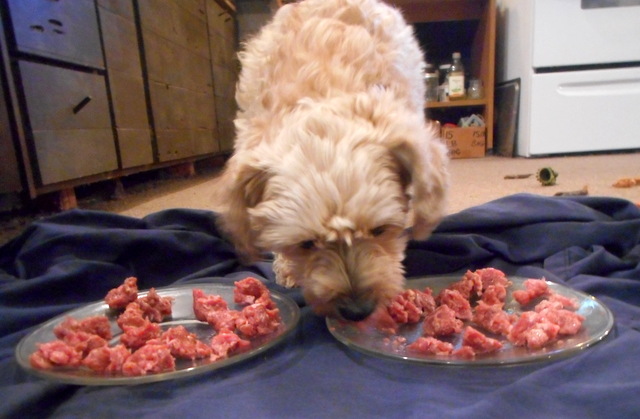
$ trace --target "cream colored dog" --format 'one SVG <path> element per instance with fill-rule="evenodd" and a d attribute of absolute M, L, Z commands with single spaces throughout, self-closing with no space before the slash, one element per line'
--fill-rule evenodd
<path fill-rule="evenodd" d="M 412 32 L 398 11 L 377 0 L 307 0 L 280 8 L 273 20 L 239 53 L 242 66 L 236 97 L 240 109 L 236 117 L 237 141 L 225 172 L 229 183 L 224 200 L 230 207 L 221 217 L 223 229 L 230 235 L 239 251 L 251 259 L 266 251 L 276 253 L 274 268 L 279 284 L 301 287 L 306 300 L 321 315 L 339 315 L 348 320 L 361 320 L 402 289 L 404 281 L 402 262 L 408 238 L 425 239 L 442 217 L 448 178 L 446 150 L 424 119 L 423 55 Z"/>

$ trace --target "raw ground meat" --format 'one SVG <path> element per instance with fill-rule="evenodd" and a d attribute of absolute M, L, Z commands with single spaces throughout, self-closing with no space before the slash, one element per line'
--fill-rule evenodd
<path fill-rule="evenodd" d="M 525 289 L 513 292 L 514 299 L 522 306 L 530 304 L 538 298 L 544 298 L 535 306 L 534 311 L 524 311 L 520 314 L 510 314 L 504 310 L 508 287 L 512 285 L 504 273 L 494 267 L 465 272 L 462 279 L 443 289 L 435 300 L 437 307 L 425 316 L 422 326 L 423 336 L 408 345 L 403 337 L 397 335 L 400 324 L 420 321 L 418 307 L 413 304 L 414 298 L 408 290 L 400 294 L 387 306 L 387 310 L 377 310 L 366 320 L 356 324 L 363 330 L 370 326 L 387 335 L 383 340 L 384 345 L 396 344 L 414 352 L 428 354 L 446 354 L 463 359 L 472 359 L 478 354 L 500 351 L 505 341 L 532 349 L 538 349 L 553 342 L 559 335 L 576 335 L 581 329 L 585 317 L 567 309 L 578 309 L 578 301 L 553 292 L 544 279 L 528 279 L 524 281 Z M 435 338 L 451 336 L 461 332 L 464 325 L 463 320 L 469 320 L 472 326 L 467 324 L 461 337 L 462 341 L 458 349 L 448 348 L 449 343 Z M 502 341 L 485 335 L 481 330 L 504 337 Z M 400 339 L 404 339 L 402 344 L 398 343 Z"/>
<path fill-rule="evenodd" d="M 107 340 L 112 339 L 111 326 L 107 317 L 105 316 L 93 316 L 78 320 L 72 317 L 68 317 L 62 322 L 55 327 L 53 331 L 56 337 L 63 339 L 65 335 L 75 332 L 85 332 L 91 334 L 97 335 Z"/>
<path fill-rule="evenodd" d="M 146 375 L 150 373 L 159 373 L 175 370 L 175 360 L 171 353 L 170 349 L 167 345 L 161 344 L 149 344 L 143 346 L 137 350 L 126 359 L 122 366 L 122 373 L 126 376 L 139 376 Z"/>
<path fill-rule="evenodd" d="M 481 300 L 487 304 L 492 305 L 503 305 L 505 301 L 507 293 L 507 287 L 501 284 L 492 284 L 485 288 L 482 295 Z"/>
<path fill-rule="evenodd" d="M 442 341 L 433 337 L 420 337 L 411 344 L 406 347 L 410 351 L 423 354 L 440 355 L 450 355 L 453 351 L 454 346 L 450 343 Z"/>
<path fill-rule="evenodd" d="M 430 288 L 426 288 L 422 291 L 413 289 L 408 289 L 399 294 L 387 305 L 387 309 L 390 315 L 396 323 L 400 324 L 411 323 L 418 323 L 424 314 L 432 312 L 435 308 L 436 304 Z"/>
<path fill-rule="evenodd" d="M 492 285 L 500 285 L 504 287 L 507 287 L 511 285 L 511 283 L 503 272 L 497 269 L 493 268 L 485 268 L 474 271 L 479 275 L 482 283 L 482 287 L 483 291 Z"/>
<path fill-rule="evenodd" d="M 190 332 L 183 326 L 178 326 L 167 329 L 159 338 L 147 342 L 147 344 L 163 344 L 169 347 L 172 355 L 177 358 L 189 359 L 193 360 L 210 356 L 212 352 L 211 348 L 207 345 L 199 340 L 195 334 Z"/>
<path fill-rule="evenodd" d="M 123 284 L 109 291 L 105 297 L 105 301 L 111 309 L 124 309 L 129 303 L 137 300 L 138 289 L 137 284 L 137 277 L 130 277 L 125 279 Z"/>
<path fill-rule="evenodd" d="M 206 318 L 206 322 L 215 330 L 218 332 L 225 330 L 234 331 L 236 327 L 236 323 L 242 315 L 240 311 L 234 310 L 216 310 L 208 313 Z"/>
<path fill-rule="evenodd" d="M 423 331 L 425 336 L 448 336 L 461 332 L 464 323 L 456 317 L 455 311 L 446 305 L 442 305 L 426 316 L 423 326 Z"/>
<path fill-rule="evenodd" d="M 512 323 L 516 321 L 517 317 L 510 315 L 502 309 L 502 305 L 490 305 L 481 300 L 474 308 L 473 313 L 472 321 L 493 334 L 508 335 L 512 325 Z"/>
<path fill-rule="evenodd" d="M 212 349 L 211 360 L 214 361 L 227 358 L 231 355 L 248 350 L 251 346 L 251 342 L 243 339 L 233 332 L 229 331 L 224 331 L 217 334 L 211 339 L 210 345 Z"/>
<path fill-rule="evenodd" d="M 550 322 L 559 326 L 558 334 L 565 335 L 576 335 L 581 328 L 585 317 L 573 312 L 562 308 L 561 303 L 557 303 L 560 307 L 555 307 L 553 302 L 546 305 L 544 300 L 534 308 L 536 312 Z"/>
<path fill-rule="evenodd" d="M 550 295 L 550 291 L 548 285 L 544 279 L 528 279 L 524 281 L 525 290 L 519 290 L 513 291 L 512 296 L 521 306 L 525 306 L 535 299 L 546 295 Z"/>
<path fill-rule="evenodd" d="M 143 317 L 147 318 L 153 322 L 162 322 L 162 320 L 172 314 L 172 305 L 174 298 L 172 297 L 161 297 L 154 288 L 150 288 L 146 296 L 139 298 L 137 301 L 143 313 Z"/>
<path fill-rule="evenodd" d="M 38 350 L 30 355 L 29 359 L 31 366 L 37 369 L 50 369 L 54 367 L 78 367 L 82 360 L 82 353 L 64 342 L 60 340 L 55 340 L 50 342 L 38 344 Z"/>
<path fill-rule="evenodd" d="M 465 345 L 464 345 L 459 348 L 453 351 L 452 354 L 453 357 L 463 359 L 470 360 L 474 358 L 475 358 L 476 354 L 473 348 L 469 346 Z"/>
<path fill-rule="evenodd" d="M 92 350 L 82 361 L 82 365 L 96 372 L 106 374 L 116 374 L 121 373 L 124 362 L 131 354 L 130 350 L 122 344 L 120 344 L 113 347 L 104 346 Z"/>
<path fill-rule="evenodd" d="M 465 298 L 458 290 L 452 289 L 445 289 L 438 295 L 438 300 L 440 305 L 445 305 L 452 309 L 455 313 L 456 317 L 463 320 L 468 320 L 472 318 L 472 313 L 471 306 L 468 299 Z"/>
<path fill-rule="evenodd" d="M 526 346 L 531 349 L 537 349 L 541 348 L 556 338 L 558 334 L 560 327 L 539 314 L 532 311 L 522 312 L 519 318 L 513 326 L 507 337 L 510 342 L 517 346 Z"/>
<path fill-rule="evenodd" d="M 206 295 L 202 289 L 193 289 L 193 309 L 196 319 L 207 323 L 207 318 L 208 314 L 214 311 L 224 311 L 228 310 L 228 306 L 225 300 L 219 295 Z"/>
<path fill-rule="evenodd" d="M 479 297 L 482 293 L 482 278 L 477 272 L 467 271 L 463 276 L 461 280 L 454 283 L 446 289 L 454 290 L 458 291 L 464 298 L 468 300 L 474 297 Z"/>
<path fill-rule="evenodd" d="M 273 309 L 277 307 L 275 303 L 271 299 L 270 293 L 267 287 L 258 279 L 251 277 L 235 282 L 234 295 L 234 302 L 243 305 L 250 305 L 256 303 L 262 303 L 266 308 Z"/>
<path fill-rule="evenodd" d="M 364 320 L 355 323 L 356 327 L 363 331 L 369 328 L 373 328 L 384 334 L 390 335 L 394 335 L 398 333 L 398 328 L 399 326 L 389 313 L 389 312 L 386 306 L 379 306 L 371 315 Z"/>
<path fill-rule="evenodd" d="M 147 324 L 149 320 L 144 318 L 143 315 L 144 314 L 142 310 L 137 302 L 133 302 L 128 305 L 123 313 L 118 316 L 116 322 L 120 328 L 124 330 L 124 326 L 135 327 L 141 327 Z"/>
<path fill-rule="evenodd" d="M 130 326 L 126 325 L 122 328 L 124 333 L 120 336 L 120 342 L 126 346 L 133 349 L 140 348 L 148 341 L 159 337 L 162 332 L 159 325 L 148 320 L 149 319 L 144 319 L 145 323 L 141 326 Z"/>
<path fill-rule="evenodd" d="M 277 330 L 281 323 L 278 308 L 270 309 L 261 303 L 255 303 L 243 308 L 240 315 L 236 321 L 236 328 L 246 337 L 252 337 L 266 335 Z"/>
<path fill-rule="evenodd" d="M 476 354 L 481 353 L 488 353 L 500 350 L 503 346 L 501 342 L 495 339 L 488 337 L 479 331 L 470 326 L 467 326 L 464 331 L 462 345 L 471 347 Z"/>
<path fill-rule="evenodd" d="M 85 332 L 79 331 L 77 332 L 70 332 L 64 335 L 62 340 L 77 351 L 81 353 L 85 356 L 91 351 L 96 348 L 107 346 L 108 342 L 100 336 Z"/>

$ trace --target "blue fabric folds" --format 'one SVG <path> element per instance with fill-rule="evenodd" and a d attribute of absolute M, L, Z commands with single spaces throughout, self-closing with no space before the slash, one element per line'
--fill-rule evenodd
<path fill-rule="evenodd" d="M 181 417 L 293 418 L 358 417 L 446 418 L 545 417 L 635 417 L 640 411 L 640 257 L 640 210 L 629 201 L 600 197 L 544 197 L 520 193 L 448 216 L 428 240 L 409 243 L 405 263 L 407 277 L 462 273 L 466 270 L 493 266 L 513 275 L 545 278 L 594 295 L 611 309 L 616 319 L 615 331 L 604 341 L 567 359 L 508 367 L 457 368 L 428 366 L 371 357 L 352 351 L 334 340 L 327 330 L 323 319 L 314 315 L 305 304 L 298 290 L 285 290 L 275 284 L 269 261 L 244 267 L 216 228 L 214 212 L 177 209 L 159 212 L 140 219 L 93 211 L 73 210 L 33 223 L 22 235 L 0 248 L 0 394 L 0 417 L 118 417 L 122 418 Z M 31 376 L 20 369 L 14 358 L 15 345 L 38 324 L 58 314 L 100 299 L 127 276 L 138 276 L 140 289 L 206 281 L 229 282 L 248 274 L 262 278 L 271 288 L 291 295 L 301 306 L 303 315 L 297 331 L 291 338 L 265 355 L 229 368 L 179 380 L 129 387 L 83 387 L 53 383 Z"/>

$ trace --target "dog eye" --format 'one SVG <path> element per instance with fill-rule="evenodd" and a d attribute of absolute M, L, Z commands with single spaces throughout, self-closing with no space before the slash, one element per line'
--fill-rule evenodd
<path fill-rule="evenodd" d="M 385 231 L 386 230 L 385 226 L 378 226 L 370 231 L 371 235 L 375 237 L 382 235 Z"/>
<path fill-rule="evenodd" d="M 299 244 L 300 248 L 307 250 L 313 249 L 315 246 L 315 244 L 313 240 L 306 240 L 308 241 L 304 241 Z"/>

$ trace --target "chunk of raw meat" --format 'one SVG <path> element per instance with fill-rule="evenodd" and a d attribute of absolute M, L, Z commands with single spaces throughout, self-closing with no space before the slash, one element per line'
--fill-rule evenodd
<path fill-rule="evenodd" d="M 105 297 L 105 301 L 111 309 L 124 309 L 128 304 L 137 300 L 137 296 L 138 290 L 136 277 L 129 277 L 124 280 L 124 283 L 116 288 L 110 290 Z"/>
<path fill-rule="evenodd" d="M 472 312 L 469 300 L 464 297 L 458 290 L 444 289 L 439 295 L 438 297 L 440 305 L 446 305 L 454 311 L 456 315 L 459 319 L 468 320 L 472 318 Z"/>
<path fill-rule="evenodd" d="M 257 303 L 244 307 L 236 322 L 236 328 L 246 337 L 252 337 L 266 335 L 277 330 L 281 323 L 278 309 L 270 309 L 261 303 Z"/>
<path fill-rule="evenodd" d="M 475 271 L 475 273 L 479 275 L 482 283 L 482 287 L 483 291 L 492 285 L 500 285 L 504 287 L 507 287 L 511 285 L 511 283 L 503 272 L 497 269 L 493 268 L 483 268 Z"/>
<path fill-rule="evenodd" d="M 241 316 L 241 312 L 236 310 L 215 310 L 207 313 L 206 321 L 212 328 L 218 332 L 225 330 L 234 331 L 236 327 L 236 323 Z"/>
<path fill-rule="evenodd" d="M 532 349 L 537 349 L 541 348 L 556 338 L 558 334 L 560 327 L 537 313 L 532 311 L 528 311 L 522 313 L 517 321 L 513 325 L 507 337 L 510 342 L 517 346 L 526 346 Z"/>
<path fill-rule="evenodd" d="M 212 351 L 211 360 L 214 361 L 227 358 L 231 355 L 248 350 L 251 346 L 251 342 L 243 339 L 233 332 L 229 331 L 224 331 L 217 334 L 211 339 L 210 347 L 211 345 Z"/>
<path fill-rule="evenodd" d="M 68 317 L 61 323 L 54 327 L 54 333 L 59 339 L 63 339 L 65 335 L 75 332 L 84 332 L 100 336 L 104 339 L 108 340 L 112 338 L 111 326 L 107 317 L 100 315 L 85 318 L 80 320 L 78 320 L 72 317 Z"/>
<path fill-rule="evenodd" d="M 163 344 L 169 347 L 172 355 L 177 358 L 189 359 L 193 360 L 210 356 L 212 352 L 211 348 L 203 342 L 199 341 L 196 335 L 190 332 L 183 326 L 178 326 L 167 329 L 159 338 L 147 342 L 147 344 Z"/>
<path fill-rule="evenodd" d="M 455 350 L 452 352 L 452 356 L 456 358 L 470 360 L 474 358 L 475 358 L 476 354 L 473 348 L 467 345 L 464 345 L 459 348 Z"/>
<path fill-rule="evenodd" d="M 474 308 L 473 313 L 472 321 L 493 334 L 508 335 L 512 325 L 516 318 L 503 310 L 501 305 L 490 305 L 481 300 Z"/>
<path fill-rule="evenodd" d="M 248 277 L 235 283 L 234 294 L 234 302 L 238 304 L 249 305 L 257 303 L 261 303 L 266 307 L 270 309 L 276 308 L 276 304 L 271 299 L 270 293 L 266 285 L 256 278 Z"/>
<path fill-rule="evenodd" d="M 438 307 L 431 313 L 426 316 L 423 326 L 424 335 L 429 336 L 446 336 L 458 333 L 462 330 L 463 322 L 456 317 L 456 312 L 446 305 L 442 305 Z"/>
<path fill-rule="evenodd" d="M 458 291 L 465 299 L 469 300 L 482 294 L 482 290 L 483 286 L 481 276 L 477 272 L 473 272 L 468 270 L 463 276 L 461 280 L 454 283 L 446 289 L 454 290 Z"/>
<path fill-rule="evenodd" d="M 488 337 L 479 331 L 470 326 L 467 326 L 464 331 L 462 345 L 471 347 L 476 354 L 481 353 L 488 353 L 500 350 L 503 346 L 501 342 L 495 339 Z"/>
<path fill-rule="evenodd" d="M 126 326 L 133 327 L 142 327 L 146 325 L 149 321 L 143 317 L 144 313 L 137 302 L 133 302 L 128 305 L 123 313 L 119 315 L 116 322 L 123 331 Z"/>
<path fill-rule="evenodd" d="M 357 322 L 356 325 L 359 329 L 364 331 L 370 327 L 375 329 L 379 332 L 389 335 L 395 335 L 398 331 L 398 325 L 389 313 L 389 312 L 386 306 L 379 306 L 371 315 L 364 320 Z"/>
<path fill-rule="evenodd" d="M 162 320 L 172 314 L 172 305 L 174 298 L 172 297 L 161 297 L 154 288 L 150 288 L 146 296 L 138 298 L 137 302 L 139 305 L 143 313 L 143 317 L 147 318 L 153 322 L 162 322 Z"/>
<path fill-rule="evenodd" d="M 140 326 L 132 326 L 126 325 L 122 328 L 124 333 L 120 336 L 120 342 L 130 348 L 134 349 L 139 348 L 146 344 L 147 341 L 157 338 L 161 335 L 161 329 L 159 325 L 147 319 L 144 319 L 144 324 Z"/>
<path fill-rule="evenodd" d="M 492 305 L 503 305 L 506 299 L 507 289 L 504 285 L 500 284 L 492 284 L 483 290 L 483 294 L 480 300 L 487 304 Z"/>
<path fill-rule="evenodd" d="M 432 312 L 435 308 L 435 300 L 431 294 L 431 289 L 427 288 L 423 291 L 412 289 L 408 289 L 402 292 L 392 299 L 390 303 L 387 305 L 387 309 L 392 318 L 399 324 L 410 323 L 416 323 L 422 318 L 423 314 Z"/>
<path fill-rule="evenodd" d="M 139 376 L 146 375 L 150 373 L 160 373 L 175 370 L 175 360 L 171 353 L 170 349 L 167 345 L 161 344 L 151 344 L 143 346 L 137 350 L 126 359 L 122 366 L 122 373 L 126 376 Z"/>
<path fill-rule="evenodd" d="M 439 355 L 450 355 L 453 351 L 453 345 L 450 343 L 442 341 L 433 337 L 420 337 L 414 341 L 414 342 L 407 346 L 407 349 L 413 352 L 424 354 Z"/>
<path fill-rule="evenodd" d="M 122 366 L 127 358 L 131 355 L 131 351 L 122 344 L 111 347 L 105 346 L 94 349 L 83 359 L 82 364 L 88 368 L 96 372 L 106 374 L 116 374 L 122 372 Z"/>
<path fill-rule="evenodd" d="M 584 317 L 574 312 L 561 308 L 554 307 L 552 302 L 549 304 L 543 304 L 544 301 L 536 306 L 535 311 L 541 316 L 552 323 L 558 325 L 559 327 L 558 333 L 562 335 L 575 335 L 581 329 Z M 562 308 L 562 303 L 555 302 Z"/>
<path fill-rule="evenodd" d="M 219 295 L 206 295 L 202 289 L 193 289 L 193 308 L 195 316 L 199 321 L 207 322 L 207 317 L 210 312 L 217 311 L 224 311 L 228 310 L 228 306 L 225 300 Z"/>
<path fill-rule="evenodd" d="M 517 290 L 512 293 L 513 298 L 522 306 L 524 306 L 528 304 L 535 299 L 550 294 L 550 291 L 548 285 L 544 279 L 528 279 L 524 281 L 525 290 Z"/>
<path fill-rule="evenodd" d="M 82 360 L 82 353 L 71 346 L 60 340 L 55 340 L 50 342 L 38 344 L 38 350 L 31 354 L 29 360 L 32 367 L 38 369 L 49 369 L 55 367 L 75 367 L 79 366 Z"/>
<path fill-rule="evenodd" d="M 561 304 L 563 308 L 567 308 L 575 310 L 579 308 L 578 302 L 574 299 L 560 295 L 560 294 L 553 292 L 552 292 L 550 296 L 548 298 L 549 301 L 553 302 L 557 302 Z"/>
<path fill-rule="evenodd" d="M 81 353 L 85 356 L 94 349 L 100 347 L 107 346 L 108 342 L 103 338 L 97 335 L 81 331 L 75 332 L 71 331 L 63 336 L 62 340 L 77 351 Z"/>

